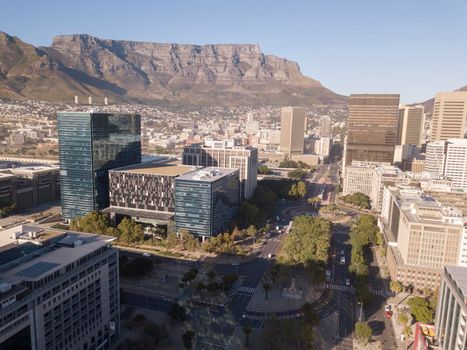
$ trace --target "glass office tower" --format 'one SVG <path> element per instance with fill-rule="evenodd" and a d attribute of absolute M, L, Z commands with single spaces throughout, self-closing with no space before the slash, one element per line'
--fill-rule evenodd
<path fill-rule="evenodd" d="M 175 218 L 176 230 L 179 232 L 183 229 L 196 236 L 203 238 L 214 236 L 222 232 L 226 227 L 229 222 L 235 215 L 240 202 L 240 190 L 239 173 L 238 169 L 220 168 L 207 167 L 201 170 L 194 171 L 180 176 L 175 179 Z"/>
<path fill-rule="evenodd" d="M 108 170 L 114 168 L 141 162 L 141 116 L 136 114 L 121 114 L 74 112 L 58 113 L 59 156 L 60 160 L 60 177 L 62 212 L 63 218 L 70 219 L 87 214 L 91 211 L 96 211 L 106 208 L 109 204 L 109 193 Z"/>

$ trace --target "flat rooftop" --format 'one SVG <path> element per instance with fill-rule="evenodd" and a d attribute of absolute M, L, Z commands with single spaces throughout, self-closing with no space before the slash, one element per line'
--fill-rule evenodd
<path fill-rule="evenodd" d="M 148 162 L 119 168 L 111 170 L 110 172 L 122 172 L 142 174 L 155 175 L 175 176 L 179 176 L 193 171 L 196 167 L 185 165 L 181 165 L 174 162 Z"/>
<path fill-rule="evenodd" d="M 450 274 L 453 280 L 462 293 L 465 299 L 466 298 L 467 300 L 467 267 L 448 265 L 449 266 L 445 266 L 446 271 Z"/>
<path fill-rule="evenodd" d="M 185 174 L 178 177 L 177 180 L 188 180 L 208 182 L 213 182 L 225 176 L 239 171 L 235 168 L 225 168 L 209 167 L 205 167 Z"/>

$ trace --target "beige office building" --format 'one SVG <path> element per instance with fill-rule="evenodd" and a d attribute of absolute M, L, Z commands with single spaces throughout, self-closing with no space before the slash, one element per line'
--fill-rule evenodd
<path fill-rule="evenodd" d="M 416 145 L 418 146 L 422 144 L 422 138 L 424 127 L 424 106 L 411 106 L 401 105 L 399 108 L 399 119 L 398 132 L 397 145 Z"/>
<path fill-rule="evenodd" d="M 281 133 L 279 150 L 289 156 L 296 154 L 303 154 L 304 145 L 305 115 L 305 109 L 300 107 L 285 107 L 281 109 Z"/>
<path fill-rule="evenodd" d="M 452 92 L 441 92 L 436 94 L 435 98 L 431 129 L 431 141 L 443 141 L 452 138 L 464 138 L 465 128 L 466 130 L 467 108 L 467 91 L 454 91 Z"/>
<path fill-rule="evenodd" d="M 344 160 L 344 166 L 350 164 L 355 160 L 362 161 L 385 162 L 392 163 L 394 158 L 394 149 L 396 144 L 399 112 L 399 94 L 351 94 L 349 101 L 349 106 L 348 129 L 345 145 Z"/>

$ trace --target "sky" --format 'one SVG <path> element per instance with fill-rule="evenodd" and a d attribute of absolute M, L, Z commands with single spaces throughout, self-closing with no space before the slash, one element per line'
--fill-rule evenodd
<path fill-rule="evenodd" d="M 296 61 L 300 65 L 302 73 L 320 81 L 323 85 L 340 94 L 363 93 L 400 93 L 402 103 L 420 102 L 432 97 L 436 92 L 452 90 L 467 85 L 467 0 L 262 0 L 173 0 L 133 1 L 83 0 L 78 1 L 56 0 L 0 0 L 0 30 L 37 46 L 49 46 L 55 35 L 64 34 L 87 33 L 101 38 L 156 42 L 203 44 L 226 43 L 258 43 L 263 52 Z"/>

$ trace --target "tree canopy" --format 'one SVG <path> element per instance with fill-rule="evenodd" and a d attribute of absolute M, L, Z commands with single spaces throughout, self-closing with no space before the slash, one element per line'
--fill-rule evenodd
<path fill-rule="evenodd" d="M 346 203 L 351 204 L 357 206 L 362 209 L 370 209 L 370 197 L 360 192 L 355 192 L 357 193 L 349 194 L 347 195 L 342 197 L 342 200 Z"/>
<path fill-rule="evenodd" d="M 361 322 L 357 322 L 355 325 L 355 337 L 359 343 L 366 345 L 369 341 L 372 335 L 372 331 L 370 327 L 367 323 Z"/>
<path fill-rule="evenodd" d="M 263 330 L 261 338 L 261 349 L 273 350 L 294 349 L 300 350 L 313 349 L 314 343 L 312 328 L 305 320 L 292 320 L 290 319 L 280 320 L 275 317 L 266 320 L 264 329 Z"/>
<path fill-rule="evenodd" d="M 410 312 L 415 318 L 419 322 L 432 324 L 434 317 L 434 313 L 430 306 L 430 302 L 421 297 L 416 296 L 408 300 L 407 304 L 410 308 Z"/>

